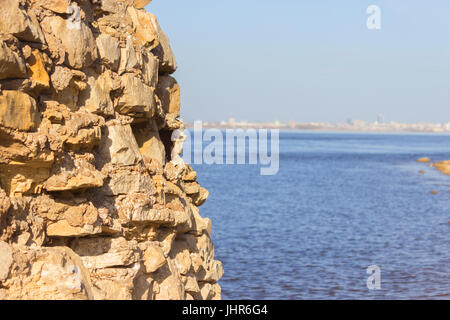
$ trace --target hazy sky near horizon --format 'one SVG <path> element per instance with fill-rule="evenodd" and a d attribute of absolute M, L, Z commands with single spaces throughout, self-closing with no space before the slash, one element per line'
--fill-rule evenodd
<path fill-rule="evenodd" d="M 231 0 L 225 1 L 203 0 L 153 0 L 146 8 L 156 15 L 163 29 L 170 39 L 179 67 L 175 75 L 182 89 L 182 117 L 188 121 L 197 120 L 212 121 L 227 120 L 232 117 L 238 120 L 259 121 L 344 121 L 348 118 L 375 121 L 378 114 L 383 114 L 386 120 L 404 122 L 450 122 L 450 1 L 446 0 L 300 0 Z M 369 5 L 378 5 L 381 9 L 381 30 L 370 30 L 365 26 L 369 15 L 365 12 Z"/>

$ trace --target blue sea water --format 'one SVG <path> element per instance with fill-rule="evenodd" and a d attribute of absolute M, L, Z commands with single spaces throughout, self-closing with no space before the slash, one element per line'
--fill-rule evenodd
<path fill-rule="evenodd" d="M 210 197 L 200 209 L 201 216 L 212 218 L 213 226 L 212 235 L 217 259 L 223 262 L 225 273 L 221 282 L 223 299 L 450 299 L 450 177 L 442 175 L 428 165 L 414 162 L 417 158 L 427 156 L 435 160 L 450 160 L 450 135 L 420 134 L 377 134 L 280 132 L 280 170 L 275 176 L 261 176 L 258 165 L 192 165 L 198 173 L 200 183 L 210 191 Z M 370 264 L 381 267 L 381 290 L 368 290 L 366 283 L 369 274 L 365 271 Z M 437 195 L 431 195 L 432 190 L 440 191 Z M 419 170 L 425 170 L 425 175 L 419 174 Z"/>

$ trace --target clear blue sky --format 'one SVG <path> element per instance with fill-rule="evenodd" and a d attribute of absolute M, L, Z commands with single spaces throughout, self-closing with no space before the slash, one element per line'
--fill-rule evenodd
<path fill-rule="evenodd" d="M 260 121 L 277 120 L 284 121 L 344 121 L 349 118 L 373 121 L 380 112 L 388 121 L 413 122 L 425 121 L 438 123 L 450 121 L 450 0 L 444 0 L 276 0 L 153 0 L 147 9 L 157 16 L 163 29 L 169 37 L 179 65 L 175 75 L 182 88 L 182 117 L 186 120 L 226 120 L 233 117 L 239 120 Z M 378 5 L 381 9 L 381 31 L 368 30 L 366 26 L 368 5 Z"/>

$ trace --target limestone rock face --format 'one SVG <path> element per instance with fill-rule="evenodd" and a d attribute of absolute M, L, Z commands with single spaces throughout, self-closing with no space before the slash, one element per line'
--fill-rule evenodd
<path fill-rule="evenodd" d="M 132 114 L 139 117 L 145 116 L 151 118 L 155 112 L 156 104 L 154 93 L 154 89 L 146 85 L 140 80 L 136 77 L 128 73 L 121 77 L 122 85 L 125 88 L 122 96 L 119 98 L 117 106 L 117 111 L 122 114 Z"/>
<path fill-rule="evenodd" d="M 156 124 L 153 122 L 145 126 L 136 126 L 134 131 L 136 139 L 142 155 L 145 162 L 149 163 L 153 160 L 156 160 L 159 165 L 163 166 L 166 162 L 166 154 L 165 147 L 161 140 Z"/>
<path fill-rule="evenodd" d="M 135 7 L 139 9 L 143 8 L 151 2 L 151 0 L 134 0 L 133 3 L 134 7 Z"/>
<path fill-rule="evenodd" d="M 90 28 L 84 21 L 67 21 L 58 16 L 52 16 L 44 19 L 42 23 L 47 41 L 52 51 L 60 53 L 61 51 L 67 55 L 67 61 L 69 66 L 76 69 L 81 69 L 84 67 L 89 67 L 98 57 L 98 51 L 94 37 Z M 59 57 L 62 59 L 65 57 L 61 56 Z"/>
<path fill-rule="evenodd" d="M 53 11 L 53 12 L 62 14 L 67 13 L 70 5 L 71 0 L 31 0 L 31 3 L 36 6 L 39 6 L 46 9 Z"/>
<path fill-rule="evenodd" d="M 120 80 L 116 74 L 110 71 L 106 71 L 99 75 L 94 72 L 90 71 L 88 75 L 87 82 L 88 85 L 86 89 L 79 94 L 79 102 L 83 104 L 90 112 L 101 115 L 110 116 L 114 115 L 114 103 L 111 97 L 112 92 L 120 88 Z"/>
<path fill-rule="evenodd" d="M 172 77 L 168 75 L 160 76 L 157 88 L 157 94 L 161 101 L 162 107 L 164 111 L 168 114 L 174 114 L 176 117 L 180 115 L 180 88 L 176 80 Z"/>
<path fill-rule="evenodd" d="M 43 54 L 39 50 L 35 49 L 31 53 L 26 62 L 29 64 L 29 73 L 31 81 L 34 83 L 36 88 L 40 89 L 39 91 L 51 88 L 50 87 L 50 78 L 45 67 Z"/>
<path fill-rule="evenodd" d="M 142 160 L 142 155 L 140 154 L 138 146 L 130 125 L 110 125 L 105 128 L 106 132 L 106 139 L 102 143 L 100 149 L 100 157 L 114 165 L 123 166 L 135 165 Z"/>
<path fill-rule="evenodd" d="M 18 91 L 11 91 L 5 90 L 1 92 L 0 99 L 0 124 L 4 127 L 26 131 L 31 131 L 37 128 L 40 116 L 37 109 L 35 100 L 25 93 Z"/>
<path fill-rule="evenodd" d="M 17 53 L 10 49 L 4 41 L 0 41 L 0 80 L 10 78 L 26 78 L 26 69 L 25 60 Z"/>
<path fill-rule="evenodd" d="M 222 264 L 214 259 L 214 249 L 211 239 L 211 220 L 200 215 L 199 207 L 210 194 L 196 182 L 197 174 L 189 165 L 171 162 L 172 130 L 184 127 L 180 119 L 180 86 L 170 74 L 176 70 L 176 62 L 168 40 L 154 16 L 144 10 L 151 0 L 103 0 L 81 1 L 57 0 L 0 0 L 0 299 L 220 299 L 221 291 L 218 282 L 223 273 Z"/>
<path fill-rule="evenodd" d="M 21 40 L 32 42 L 45 43 L 45 39 L 36 16 L 32 11 L 26 11 L 21 8 L 19 0 L 0 0 L 0 33 L 11 34 Z"/>
<path fill-rule="evenodd" d="M 127 10 L 128 14 L 132 21 L 133 25 L 136 30 L 136 38 L 142 45 L 151 49 L 155 48 L 159 43 L 159 37 L 157 28 L 156 24 L 156 20 L 153 15 L 149 13 L 135 8 L 131 6 Z"/>
<path fill-rule="evenodd" d="M 93 299 L 92 285 L 88 271 L 84 266 L 80 258 L 69 247 L 27 247 L 14 244 L 10 246 L 8 244 L 0 242 L 0 254 L 3 262 L 3 258 L 7 258 L 7 264 L 2 267 L 4 268 L 10 265 L 8 272 L 10 277 L 2 281 L 2 288 L 0 288 L 0 299 L 41 299 L 44 297 L 48 299 L 71 299 L 82 300 Z"/>
<path fill-rule="evenodd" d="M 104 65 L 110 67 L 113 71 L 117 71 L 119 65 L 121 52 L 119 40 L 107 34 L 101 34 L 96 40 L 99 52 L 100 57 Z"/>

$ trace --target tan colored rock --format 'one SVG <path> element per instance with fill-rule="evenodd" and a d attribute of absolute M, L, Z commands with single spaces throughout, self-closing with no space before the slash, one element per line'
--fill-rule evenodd
<path fill-rule="evenodd" d="M 137 250 L 136 243 L 135 241 L 127 241 L 125 238 L 121 237 L 112 238 L 108 237 L 102 237 L 79 238 L 74 239 L 71 244 L 72 250 L 82 257 L 89 256 L 98 256 L 102 255 L 106 253 L 116 253 L 124 251 L 133 251 Z"/>
<path fill-rule="evenodd" d="M 199 236 L 203 235 L 204 231 L 210 238 L 211 234 L 212 223 L 209 218 L 203 218 L 199 213 L 199 209 L 195 206 L 191 206 L 192 214 L 193 219 L 192 228 L 189 232 Z"/>
<path fill-rule="evenodd" d="M 161 140 L 156 125 L 153 120 L 148 126 L 138 126 L 133 130 L 141 153 L 145 162 L 150 162 L 153 160 L 157 161 L 161 166 L 164 166 L 166 159 L 166 154 L 164 145 Z"/>
<path fill-rule="evenodd" d="M 67 159 L 67 167 L 63 166 L 57 169 L 57 172 L 48 179 L 44 184 L 44 189 L 50 192 L 76 190 L 102 187 L 105 178 L 103 174 L 96 169 L 84 156 L 76 156 L 74 159 L 70 158 Z"/>
<path fill-rule="evenodd" d="M 200 187 L 200 191 L 198 193 L 191 196 L 195 205 L 198 206 L 202 206 L 209 196 L 209 191 L 206 189 L 202 187 Z"/>
<path fill-rule="evenodd" d="M 120 44 L 117 39 L 106 34 L 102 34 L 97 37 L 96 42 L 98 49 L 100 58 L 102 63 L 110 68 L 114 71 L 118 70 L 121 54 Z"/>
<path fill-rule="evenodd" d="M 168 75 L 164 75 L 159 77 L 158 85 L 157 86 L 156 93 L 160 100 L 162 105 L 162 107 L 165 113 L 170 113 L 174 114 L 179 117 L 180 113 L 180 88 L 176 80 L 172 77 Z"/>
<path fill-rule="evenodd" d="M 149 274 L 154 272 L 165 265 L 166 264 L 166 260 L 164 256 L 164 254 L 161 248 L 153 245 L 150 245 L 146 250 L 143 257 L 144 268 L 144 272 Z"/>
<path fill-rule="evenodd" d="M 30 131 L 34 130 L 38 127 L 40 119 L 39 113 L 37 109 L 35 100 L 27 94 L 17 91 L 11 91 L 5 90 L 1 92 L 0 99 L 0 124 L 6 127 L 19 130 Z"/>
<path fill-rule="evenodd" d="M 130 125 L 111 125 L 106 128 L 106 131 L 100 147 L 100 154 L 104 161 L 119 165 L 126 166 L 133 165 L 142 160 L 138 145 L 134 136 Z"/>
<path fill-rule="evenodd" d="M 133 3 L 133 0 L 100 0 L 100 6 L 101 10 L 107 13 L 113 13 L 118 14 L 125 15 L 127 7 Z"/>
<path fill-rule="evenodd" d="M 83 21 L 75 21 L 73 25 L 71 23 L 58 16 L 46 17 L 42 22 L 42 24 L 47 41 L 51 47 L 50 50 L 57 52 L 61 50 L 56 47 L 60 44 L 61 48 L 67 55 L 67 62 L 70 67 L 77 69 L 81 69 L 85 67 L 89 67 L 98 57 L 96 42 L 91 30 Z M 52 38 L 57 38 L 60 42 L 52 40 Z"/>
<path fill-rule="evenodd" d="M 92 74 L 88 76 L 88 88 L 82 92 L 79 97 L 79 104 L 83 105 L 91 112 L 96 114 L 110 116 L 114 115 L 114 104 L 111 98 L 111 92 L 118 89 L 120 86 L 120 81 L 116 74 L 110 71 L 106 71 L 100 75 Z"/>
<path fill-rule="evenodd" d="M 190 252 L 193 270 L 196 275 L 197 281 L 213 283 L 217 282 L 224 274 L 223 267 L 220 261 L 214 260 L 214 248 L 210 238 L 206 233 L 199 237 L 191 234 L 184 234 L 179 237 L 179 241 L 184 241 L 186 247 Z"/>
<path fill-rule="evenodd" d="M 120 57 L 119 74 L 123 74 L 127 72 L 135 72 L 141 68 L 143 60 L 141 52 L 141 48 L 137 47 L 135 48 L 133 41 L 131 36 L 127 37 L 126 46 L 123 48 L 121 48 Z"/>
<path fill-rule="evenodd" d="M 140 274 L 140 269 L 134 266 L 134 264 L 127 268 L 121 267 L 113 267 L 101 269 L 94 269 L 92 272 L 93 276 L 94 292 L 95 300 L 122 300 L 143 299 L 143 297 L 135 293 L 136 287 L 142 286 L 142 280 L 138 281 Z M 147 290 L 152 290 L 152 282 L 149 282 Z"/>
<path fill-rule="evenodd" d="M 170 113 L 165 115 L 165 122 L 167 129 L 174 131 L 175 130 L 180 129 L 184 129 L 184 125 L 182 121 L 181 122 L 175 114 Z"/>
<path fill-rule="evenodd" d="M 108 194 L 117 195 L 123 195 L 131 193 L 141 193 L 154 192 L 154 183 L 150 176 L 145 174 L 137 173 L 127 173 L 119 173 L 113 176 L 110 180 L 107 186 L 107 190 Z"/>
<path fill-rule="evenodd" d="M 133 3 L 134 7 L 135 7 L 139 9 L 143 8 L 151 2 L 151 0 L 134 0 Z"/>
<path fill-rule="evenodd" d="M 83 220 L 83 216 L 85 209 L 86 208 L 75 206 L 71 207 L 69 207 L 64 213 L 64 219 L 73 227 L 81 227 L 84 225 Z"/>
<path fill-rule="evenodd" d="M 101 127 L 95 127 L 93 128 L 82 128 L 78 130 L 74 136 L 69 136 L 65 141 L 65 145 L 69 150 L 74 151 L 87 150 L 89 151 L 93 148 L 98 145 L 101 139 Z"/>
<path fill-rule="evenodd" d="M 170 181 L 176 181 L 182 178 L 183 174 L 185 170 L 185 167 L 180 165 L 176 165 L 171 161 L 167 163 L 164 169 L 164 176 Z"/>
<path fill-rule="evenodd" d="M 221 289 L 219 285 L 217 284 L 213 284 L 202 282 L 204 283 L 200 283 L 200 289 L 201 298 L 204 300 L 220 300 L 221 298 Z"/>
<path fill-rule="evenodd" d="M 196 181 L 197 177 L 197 173 L 194 171 L 190 165 L 186 165 L 186 168 L 183 174 L 182 179 L 183 181 L 188 182 L 192 182 Z"/>
<path fill-rule="evenodd" d="M 450 160 L 448 161 L 443 161 L 432 164 L 432 166 L 436 168 L 439 171 L 444 174 L 449 175 L 450 175 Z"/>
<path fill-rule="evenodd" d="M 159 43 L 159 39 L 157 29 L 157 25 L 155 24 L 156 18 L 151 14 L 142 10 L 137 9 L 133 7 L 128 7 L 127 12 L 132 21 L 134 27 L 136 31 L 135 35 L 142 45 L 150 49 L 155 48 Z"/>
<path fill-rule="evenodd" d="M 155 292 L 155 300 L 176 300 L 185 299 L 185 291 L 183 282 L 180 276 L 176 273 L 176 268 L 170 260 L 169 260 L 167 264 L 162 267 L 155 273 L 154 278 L 157 283 L 159 288 L 158 292 Z"/>
<path fill-rule="evenodd" d="M 94 299 L 92 285 L 89 274 L 78 256 L 73 251 L 66 247 L 38 247 L 12 246 L 14 260 L 11 274 L 11 278 L 2 283 L 0 290 L 0 299 L 9 299 L 14 300 L 18 299 L 35 300 L 80 300 Z"/>
<path fill-rule="evenodd" d="M 49 179 L 44 185 L 45 190 L 52 192 L 57 191 L 77 190 L 84 189 L 94 188 L 103 186 L 103 177 L 101 173 L 97 171 L 93 171 L 89 176 L 76 176 L 69 178 L 66 180 L 61 180 L 60 176 L 54 176 Z"/>
<path fill-rule="evenodd" d="M 0 80 L 10 78 L 25 78 L 27 75 L 25 63 L 24 59 L 20 55 L 9 48 L 4 41 L 0 41 Z"/>
<path fill-rule="evenodd" d="M 53 87 L 56 91 L 62 91 L 70 86 L 75 76 L 74 72 L 71 69 L 60 66 L 56 66 L 54 72 L 52 73 L 51 80 Z"/>
<path fill-rule="evenodd" d="M 184 300 L 189 301 L 195 301 L 195 299 L 193 295 L 186 290 L 186 299 Z M 186 281 L 185 283 L 185 289 L 186 287 Z"/>
<path fill-rule="evenodd" d="M 59 66 L 56 66 L 51 76 L 52 85 L 55 90 L 52 94 L 52 98 L 60 103 L 65 105 L 73 111 L 78 111 L 78 100 L 80 91 L 85 90 L 86 86 L 85 79 L 86 81 L 86 76 L 83 72 Z"/>
<path fill-rule="evenodd" d="M 10 246 L 6 243 L 2 241 L 0 241 L 0 262 L 1 260 L 0 267 L 0 283 L 8 278 L 9 273 L 13 262 L 12 250 Z"/>
<path fill-rule="evenodd" d="M 96 234 L 101 233 L 101 228 L 90 225 L 86 225 L 82 227 L 75 227 L 71 226 L 67 220 L 61 220 L 55 223 L 51 223 L 47 226 L 46 233 L 49 237 L 80 237 L 92 235 Z"/>
<path fill-rule="evenodd" d="M 144 83 L 149 86 L 155 88 L 157 87 L 158 80 L 159 64 L 158 58 L 154 56 L 151 52 L 145 51 L 144 51 L 142 55 L 143 73 Z"/>
<path fill-rule="evenodd" d="M 201 217 L 197 206 L 203 203 L 209 193 L 196 182 L 196 173 L 181 161 L 175 161 L 182 150 L 180 141 L 172 141 L 173 130 L 185 127 L 179 116 L 180 89 L 175 79 L 167 75 L 176 70 L 176 63 L 167 38 L 161 30 L 155 17 L 143 9 L 151 0 L 94 0 L 90 1 L 48 0 L 0 0 L 0 17 L 8 17 L 0 22 L 0 299 L 220 299 L 220 287 L 217 283 L 223 273 L 222 264 L 214 259 L 214 249 L 211 239 L 211 219 Z"/>
<path fill-rule="evenodd" d="M 184 184 L 184 189 L 187 195 L 191 195 L 196 194 L 200 192 L 200 184 L 199 184 L 196 182 L 189 182 Z"/>
<path fill-rule="evenodd" d="M 48 117 L 57 117 L 56 112 L 61 112 L 61 115 L 64 121 L 64 126 L 55 126 L 57 134 L 59 135 L 63 144 L 65 150 L 77 152 L 84 151 L 90 151 L 99 144 L 102 137 L 101 129 L 105 124 L 103 118 L 89 112 L 83 108 L 76 112 L 70 112 L 70 109 L 62 105 L 54 106 L 49 102 L 47 105 L 49 113 L 44 114 Z M 85 156 L 85 160 L 93 161 L 93 156 Z"/>
<path fill-rule="evenodd" d="M 3 229 L 5 226 L 6 218 L 9 208 L 10 210 L 11 203 L 10 199 L 7 196 L 4 190 L 0 188 L 0 229 Z"/>
<path fill-rule="evenodd" d="M 53 157 L 49 155 L 48 159 L 25 161 L 13 161 L 7 164 L 0 164 L 0 182 L 10 196 L 20 196 L 24 194 L 40 194 L 42 191 L 42 185 L 50 175 L 50 167 L 53 162 Z"/>
<path fill-rule="evenodd" d="M 165 228 L 167 229 L 162 229 L 158 230 L 158 234 L 157 239 L 161 245 L 163 251 L 165 256 L 168 256 L 170 252 L 172 249 L 173 244 L 177 235 L 176 231 L 171 229 Z"/>
<path fill-rule="evenodd" d="M 119 218 L 123 224 L 130 223 L 149 223 L 157 225 L 164 225 L 173 226 L 177 224 L 177 222 L 174 214 L 171 210 L 164 208 L 154 208 L 155 200 L 145 194 L 141 194 L 129 194 L 124 198 L 116 200 L 116 205 L 118 210 Z"/>
<path fill-rule="evenodd" d="M 195 277 L 188 275 L 190 276 L 185 276 L 183 280 L 184 280 L 185 291 L 194 295 L 198 294 L 200 292 L 200 288 L 197 281 Z M 195 300 L 192 296 L 192 300 Z"/>
<path fill-rule="evenodd" d="M 203 300 L 212 300 L 212 299 L 214 296 L 214 290 L 213 286 L 209 283 L 201 283 L 200 286 L 200 293 Z"/>
<path fill-rule="evenodd" d="M 190 255 L 190 253 L 185 242 L 181 241 L 175 241 L 172 247 L 172 249 L 170 253 L 170 257 L 173 259 L 174 263 L 181 275 L 187 275 L 191 269 L 192 265 L 192 261 Z"/>
<path fill-rule="evenodd" d="M 212 300 L 221 300 L 222 298 L 222 294 L 221 296 L 222 291 L 220 285 L 217 283 L 216 283 L 213 285 L 214 295 L 212 298 Z"/>
<path fill-rule="evenodd" d="M 0 237 L 0 241 L 4 241 L 8 243 L 13 243 L 21 245 L 34 246 L 42 246 L 45 240 L 45 236 L 44 229 L 45 229 L 44 220 L 35 210 L 31 211 L 29 208 L 39 201 L 36 197 L 34 198 L 26 196 L 22 197 L 15 197 L 11 196 L 10 201 L 11 205 L 7 213 L 7 217 L 1 217 L 4 213 L 0 212 L 0 227 L 2 231 Z"/>
<path fill-rule="evenodd" d="M 61 14 L 68 13 L 68 9 L 70 5 L 71 0 L 30 0 L 32 4 L 52 11 Z"/>
<path fill-rule="evenodd" d="M 214 283 L 218 282 L 222 277 L 224 273 L 222 262 L 218 261 L 219 260 L 214 260 L 210 265 L 203 280 L 207 282 Z"/>
<path fill-rule="evenodd" d="M 422 163 L 427 163 L 431 162 L 430 158 L 426 157 L 422 157 L 424 158 L 420 158 L 416 160 L 417 162 Z"/>
<path fill-rule="evenodd" d="M 147 118 L 151 118 L 155 114 L 156 103 L 154 95 L 154 89 L 146 85 L 140 80 L 136 77 L 131 74 L 126 74 L 121 77 L 122 85 L 124 89 L 123 95 L 119 98 L 118 103 L 116 109 L 119 113 L 124 114 L 143 114 L 147 116 Z"/>
<path fill-rule="evenodd" d="M 40 89 L 50 89 L 50 78 L 45 68 L 43 60 L 44 60 L 43 56 L 39 50 L 36 49 L 32 51 L 30 57 L 26 60 L 29 66 L 30 74 L 30 79 L 38 85 Z"/>
<path fill-rule="evenodd" d="M 25 177 L 24 175 L 20 174 L 16 174 L 11 180 L 10 193 L 14 195 L 26 194 L 32 191 L 33 181 L 34 183 L 33 179 Z"/>
<path fill-rule="evenodd" d="M 101 255 L 93 256 L 86 256 L 81 258 L 85 266 L 90 269 L 98 269 L 114 267 L 121 266 L 123 267 L 128 266 L 136 262 L 136 256 L 132 250 L 125 250 L 123 251 L 106 253 Z"/>
<path fill-rule="evenodd" d="M 18 0 L 0 0 L 0 32 L 8 34 L 12 34 L 22 41 L 45 43 L 45 39 L 36 16 L 30 11 L 26 12 L 19 7 L 20 1 Z"/>
<path fill-rule="evenodd" d="M 145 281 L 148 279 L 143 275 L 142 266 L 138 261 L 140 260 L 140 250 L 137 245 L 136 241 L 128 241 L 122 237 L 112 238 L 99 236 L 97 237 L 77 238 L 71 242 L 71 248 L 78 254 L 93 276 L 94 291 L 95 299 L 143 299 L 144 293 L 146 291 L 152 290 L 152 281 Z"/>

